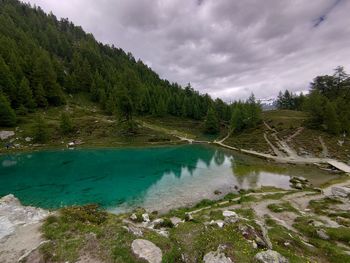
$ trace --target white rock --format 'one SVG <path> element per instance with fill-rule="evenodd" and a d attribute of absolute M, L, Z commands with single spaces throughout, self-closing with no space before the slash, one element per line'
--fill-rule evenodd
<path fill-rule="evenodd" d="M 168 238 L 169 236 L 169 232 L 165 230 L 155 230 L 156 232 L 157 233 L 162 236 Z"/>
<path fill-rule="evenodd" d="M 11 195 L 4 196 L 0 200 L 0 240 L 11 234 L 15 231 L 16 227 L 23 226 L 36 223 L 40 221 L 49 215 L 49 212 L 42 209 L 28 206 L 22 206 L 19 200 L 15 196 Z"/>
<path fill-rule="evenodd" d="M 30 142 L 34 139 L 30 137 L 26 137 L 25 140 L 26 142 Z"/>
<path fill-rule="evenodd" d="M 217 224 L 219 228 L 223 228 L 224 224 L 224 221 L 220 220 L 217 220 L 216 223 Z"/>
<path fill-rule="evenodd" d="M 130 217 L 131 220 L 136 221 L 137 220 L 137 216 L 134 212 Z"/>
<path fill-rule="evenodd" d="M 226 257 L 224 253 L 220 252 L 220 250 L 216 251 L 213 251 L 206 254 L 203 258 L 203 262 L 206 263 L 232 263 L 232 260 L 230 258 Z"/>
<path fill-rule="evenodd" d="M 350 188 L 346 187 L 336 186 L 331 188 L 331 191 L 334 196 L 342 197 L 346 197 L 350 196 Z"/>
<path fill-rule="evenodd" d="M 171 217 L 170 220 L 173 224 L 175 226 L 179 225 L 178 224 L 183 222 L 180 218 L 176 217 Z"/>
<path fill-rule="evenodd" d="M 159 247 L 158 247 L 151 242 L 147 240 L 141 239 L 137 239 L 132 242 L 132 252 L 140 258 L 145 260 L 150 263 L 161 263 L 162 261 L 162 252 Z"/>
<path fill-rule="evenodd" d="M 321 229 L 319 230 L 316 231 L 316 232 L 319 237 L 324 240 L 328 240 L 329 238 L 329 237 L 325 231 Z"/>
<path fill-rule="evenodd" d="M 266 250 L 268 251 L 263 251 L 259 253 L 254 257 L 257 262 L 264 263 L 287 263 L 289 262 L 287 259 L 277 252 L 272 250 Z"/>
<path fill-rule="evenodd" d="M 144 214 L 142 214 L 143 221 L 146 222 L 150 222 L 150 219 L 148 214 L 146 213 Z"/>
<path fill-rule="evenodd" d="M 223 211 L 223 216 L 226 217 L 237 217 L 237 214 L 236 213 L 232 211 L 226 210 L 227 211 Z"/>
<path fill-rule="evenodd" d="M 15 134 L 15 132 L 11 131 L 0 131 L 0 138 L 1 140 L 5 140 L 9 138 L 14 136 Z"/>

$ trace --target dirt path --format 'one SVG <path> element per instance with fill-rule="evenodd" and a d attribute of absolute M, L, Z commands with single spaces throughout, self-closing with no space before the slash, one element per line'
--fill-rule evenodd
<path fill-rule="evenodd" d="M 300 134 L 301 134 L 304 129 L 304 127 L 299 127 L 295 133 L 289 136 L 286 140 L 286 142 L 291 142 L 294 138 Z"/>
<path fill-rule="evenodd" d="M 321 154 L 323 158 L 328 158 L 329 156 L 328 148 L 327 147 L 321 136 L 318 137 L 318 138 L 322 148 L 322 154 Z"/>
<path fill-rule="evenodd" d="M 285 155 L 284 153 L 280 151 L 277 147 L 276 148 L 268 138 L 266 133 L 264 133 L 264 138 L 265 140 L 269 145 L 272 150 L 275 154 L 276 156 L 280 157 L 284 157 Z"/>

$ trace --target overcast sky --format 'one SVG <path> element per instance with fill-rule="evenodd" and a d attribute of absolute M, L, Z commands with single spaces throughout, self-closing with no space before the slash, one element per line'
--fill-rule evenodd
<path fill-rule="evenodd" d="M 67 17 L 77 25 L 81 25 L 87 32 L 92 32 L 97 40 L 120 47 L 142 60 L 155 70 L 161 77 L 183 85 L 190 82 L 194 88 L 203 93 L 207 92 L 215 97 L 220 97 L 228 101 L 236 99 L 247 98 L 252 91 L 260 99 L 277 96 L 279 90 L 288 89 L 294 91 L 307 90 L 310 81 L 319 74 L 330 74 L 336 66 L 343 65 L 350 73 L 350 0 L 199 0 L 43 0 L 25 0 L 40 6 L 47 12 L 52 11 L 58 18 Z"/>

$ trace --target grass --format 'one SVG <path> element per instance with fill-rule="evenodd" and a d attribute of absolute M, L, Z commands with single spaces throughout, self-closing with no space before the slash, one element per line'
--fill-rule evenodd
<path fill-rule="evenodd" d="M 3 128 L 6 130 L 15 130 L 16 135 L 13 144 L 20 144 L 21 148 L 13 148 L 10 152 L 27 151 L 31 151 L 36 149 L 59 148 L 65 148 L 68 142 L 75 140 L 80 140 L 84 143 L 80 147 L 110 147 L 137 146 L 180 143 L 178 138 L 168 134 L 168 130 L 154 129 L 142 126 L 140 121 L 137 121 L 138 125 L 137 132 L 133 134 L 127 133 L 123 124 L 118 122 L 115 116 L 106 115 L 97 105 L 89 101 L 86 95 L 82 94 L 78 94 L 68 99 L 67 105 L 56 107 L 52 107 L 46 110 L 39 110 L 34 113 L 31 113 L 25 116 L 19 117 L 19 121 L 16 129 Z M 49 139 L 44 145 L 37 145 L 33 142 L 25 142 L 26 137 L 34 138 L 34 130 L 35 120 L 40 116 L 48 123 Z M 63 135 L 60 130 L 60 120 L 62 112 L 68 112 L 74 126 L 74 131 L 67 135 Z M 173 118 L 171 123 L 175 127 L 183 127 L 185 122 L 194 131 L 193 127 L 199 127 L 202 122 L 181 118 Z M 0 148 L 0 152 L 9 152 L 4 148 Z M 152 117 L 152 120 L 157 120 Z"/>
<path fill-rule="evenodd" d="M 339 216 L 337 213 L 337 209 L 334 208 L 334 205 L 342 204 L 342 200 L 341 202 L 340 200 L 328 197 L 325 198 L 317 200 L 311 200 L 309 203 L 309 208 L 310 208 L 317 214 L 323 215 L 327 215 L 333 217 Z"/>
<path fill-rule="evenodd" d="M 347 230 L 344 234 L 340 233 L 343 228 L 337 230 L 333 228 L 327 228 L 325 229 L 327 233 L 330 237 L 330 240 L 324 240 L 319 237 L 317 233 L 318 228 L 310 224 L 309 225 L 310 220 L 315 220 L 311 217 L 298 217 L 295 221 L 294 227 L 301 232 L 301 233 L 309 238 L 309 242 L 318 249 L 318 257 L 324 257 L 330 262 L 338 263 L 341 262 L 349 262 L 349 255 L 346 254 L 343 249 L 336 245 L 335 241 L 344 241 L 348 242 L 349 238 L 349 231 Z"/>
<path fill-rule="evenodd" d="M 241 149 L 254 150 L 260 152 L 267 153 L 271 153 L 270 148 L 268 144 L 265 140 L 263 136 L 264 126 L 260 125 L 258 128 L 254 129 L 247 130 L 242 133 L 236 134 L 232 134 L 224 143 L 230 146 L 232 146 Z"/>
<path fill-rule="evenodd" d="M 268 218 L 265 220 L 269 229 L 268 232 L 271 241 L 273 245 L 274 249 L 289 259 L 290 262 L 300 263 L 309 262 L 317 262 L 317 253 L 309 248 L 301 239 L 297 234 L 276 223 L 273 219 Z"/>
<path fill-rule="evenodd" d="M 267 206 L 269 210 L 276 213 L 287 212 L 299 213 L 299 211 L 293 207 L 290 203 L 285 201 L 285 202 L 280 203 L 270 204 Z"/>
<path fill-rule="evenodd" d="M 246 219 L 230 224 L 225 224 L 223 228 L 207 224 L 212 220 L 225 220 L 221 210 L 217 205 L 219 201 L 204 200 L 190 208 L 179 208 L 161 216 L 154 214 L 150 215 L 152 219 L 160 218 L 164 219 L 164 223 L 158 226 L 166 229 L 169 233 L 169 238 L 160 235 L 153 231 L 143 228 L 143 238 L 152 242 L 162 250 L 163 256 L 163 262 L 201 262 L 206 253 L 217 250 L 219 246 L 223 246 L 223 252 L 235 262 L 254 262 L 254 256 L 261 250 L 253 248 L 252 244 L 244 238 L 240 230 L 242 225 L 248 225 L 254 228 L 259 236 L 260 230 L 255 221 L 256 216 L 253 210 L 244 206 L 233 211 Z M 130 214 L 115 215 L 104 212 L 95 205 L 89 205 L 80 207 L 76 206 L 61 209 L 58 213 L 47 218 L 42 228 L 44 238 L 50 241 L 40 248 L 45 260 L 51 262 L 76 262 L 82 255 L 108 262 L 142 262 L 131 252 L 131 243 L 136 237 L 123 228 L 126 224 L 123 219 L 129 218 Z M 290 230 L 282 226 L 267 216 L 265 222 L 268 228 L 268 233 L 275 250 L 288 258 L 290 263 L 313 262 L 346 262 L 347 256 L 342 249 L 336 245 L 338 241 L 345 245 L 350 243 L 350 231 L 348 227 L 330 228 L 322 226 L 316 228 L 310 220 L 319 220 L 315 217 L 298 216 L 293 226 L 299 233 Z M 257 197 L 245 196 L 251 192 L 279 191 L 279 189 L 262 188 L 257 190 L 243 191 L 240 195 L 234 194 L 226 196 L 221 201 L 226 199 L 230 200 L 238 196 L 240 201 L 231 202 L 229 205 L 257 201 Z M 193 214 L 194 220 L 181 223 L 174 227 L 169 218 L 173 216 L 177 216 L 184 220 L 186 212 L 206 207 L 212 207 Z M 288 201 L 268 206 L 274 212 L 290 211 L 297 212 Z M 309 205 L 314 209 L 319 209 L 323 206 L 331 206 L 335 201 L 326 199 Z M 317 229 L 322 229 L 329 235 L 330 240 L 321 240 L 317 233 Z M 146 211 L 140 208 L 132 212 L 140 217 Z M 304 236 L 313 247 L 307 246 L 299 234 Z M 280 193 L 275 193 L 271 198 L 277 198 Z M 251 240 L 255 235 L 246 237 Z"/>

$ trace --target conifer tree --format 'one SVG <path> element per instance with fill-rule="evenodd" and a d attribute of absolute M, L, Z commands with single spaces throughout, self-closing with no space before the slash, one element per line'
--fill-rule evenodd
<path fill-rule="evenodd" d="M 209 108 L 205 122 L 205 131 L 210 134 L 214 134 L 218 133 L 220 129 L 219 122 L 217 115 L 214 108 L 210 107 L 212 108 Z"/>
<path fill-rule="evenodd" d="M 35 100 L 34 100 L 33 96 L 32 91 L 29 86 L 29 81 L 24 77 L 23 77 L 20 83 L 20 85 L 18 91 L 17 100 L 19 105 L 30 111 L 32 111 L 36 106 Z"/>
<path fill-rule="evenodd" d="M 1 93 L 0 94 L 0 126 L 9 127 L 15 126 L 16 124 L 16 115 L 9 102 L 7 98 Z"/>
<path fill-rule="evenodd" d="M 324 110 L 324 124 L 327 131 L 331 133 L 336 135 L 339 133 L 340 129 L 340 123 L 339 123 L 335 109 L 331 102 L 327 102 L 327 103 Z"/>
<path fill-rule="evenodd" d="M 66 135 L 72 133 L 74 130 L 74 126 L 72 121 L 68 113 L 62 113 L 61 116 L 60 125 L 60 129 L 62 133 L 62 134 Z"/>
<path fill-rule="evenodd" d="M 49 137 L 49 130 L 48 126 L 46 122 L 42 117 L 38 117 L 34 125 L 33 130 L 34 134 L 33 135 L 34 141 L 38 143 L 44 143 L 48 141 Z"/>

